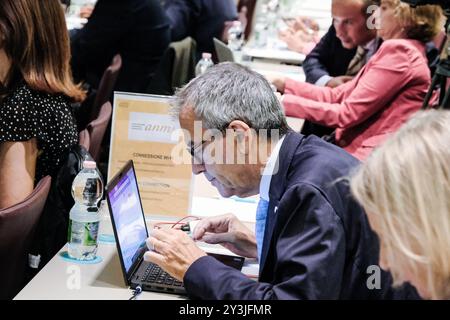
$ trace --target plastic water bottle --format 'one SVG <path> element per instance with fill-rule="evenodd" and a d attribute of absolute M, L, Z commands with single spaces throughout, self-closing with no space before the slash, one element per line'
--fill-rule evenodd
<path fill-rule="evenodd" d="M 232 26 L 228 31 L 228 45 L 230 49 L 234 51 L 238 51 L 242 48 L 243 42 L 243 32 L 242 23 L 239 21 L 234 21 Z"/>
<path fill-rule="evenodd" d="M 99 216 L 100 222 L 98 234 L 99 242 L 102 243 L 113 243 L 115 242 L 115 238 L 113 232 L 109 211 L 108 205 L 106 200 L 102 200 L 100 203 L 99 210 Z"/>
<path fill-rule="evenodd" d="M 268 9 L 267 5 L 264 4 L 262 7 L 261 12 L 258 16 L 258 17 L 255 24 L 254 31 L 254 42 L 255 46 L 260 48 L 265 47 L 267 43 L 268 31 L 268 22 L 267 17 Z"/>
<path fill-rule="evenodd" d="M 103 194 L 103 181 L 97 169 L 95 161 L 83 161 L 83 168 L 74 179 L 72 186 L 72 193 L 75 203 L 70 212 L 68 251 L 69 256 L 75 259 L 82 260 L 90 260 L 95 258 L 98 245 L 98 235 L 100 218 L 97 205 Z"/>
<path fill-rule="evenodd" d="M 279 19 L 278 14 L 279 16 L 279 4 L 277 0 L 272 0 L 268 2 L 267 7 L 268 12 L 267 13 L 267 22 L 268 26 L 267 31 L 267 47 L 272 48 L 276 45 L 278 37 L 278 30 L 277 26 Z"/>
<path fill-rule="evenodd" d="M 202 59 L 198 62 L 196 66 L 195 71 L 196 76 L 198 76 L 206 72 L 207 69 L 214 65 L 214 64 L 211 58 L 212 57 L 210 53 L 202 53 Z"/>

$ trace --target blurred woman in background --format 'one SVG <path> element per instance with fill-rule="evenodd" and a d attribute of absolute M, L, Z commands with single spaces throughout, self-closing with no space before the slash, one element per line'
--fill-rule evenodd
<path fill-rule="evenodd" d="M 280 31 L 278 35 L 280 40 L 284 41 L 289 49 L 306 55 L 310 53 L 320 40 L 319 31 L 319 26 L 317 22 L 312 19 L 307 17 L 303 17 L 299 16 L 291 21 L 290 20 L 286 21 L 287 27 L 285 30 Z"/>

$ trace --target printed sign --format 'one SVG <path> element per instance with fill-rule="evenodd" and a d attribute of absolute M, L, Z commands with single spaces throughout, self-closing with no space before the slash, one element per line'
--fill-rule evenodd
<path fill-rule="evenodd" d="M 129 159 L 133 160 L 136 171 L 142 204 L 146 215 L 182 217 L 188 215 L 190 211 L 192 186 L 192 173 L 189 161 L 181 161 L 173 158 L 174 150 L 185 152 L 184 159 L 189 159 L 189 155 L 184 150 L 184 143 L 178 120 L 173 118 L 169 113 L 169 97 L 139 94 L 119 93 L 114 94 L 114 104 L 110 150 L 108 180 L 113 177 Z"/>

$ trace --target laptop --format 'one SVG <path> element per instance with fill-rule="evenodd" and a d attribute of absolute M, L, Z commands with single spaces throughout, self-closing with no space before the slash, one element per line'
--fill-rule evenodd
<path fill-rule="evenodd" d="M 235 60 L 234 55 L 232 51 L 225 43 L 220 40 L 216 38 L 213 38 L 214 44 L 215 49 L 217 56 L 219 62 L 235 62 Z"/>
<path fill-rule="evenodd" d="M 148 234 L 145 218 L 138 187 L 137 180 L 132 160 L 130 160 L 124 166 L 112 179 L 106 188 L 106 196 L 108 204 L 118 252 L 125 283 L 133 289 L 139 286 L 145 291 L 150 291 L 180 294 L 185 295 L 186 293 L 183 283 L 170 276 L 167 272 L 163 271 L 158 265 L 144 261 L 143 256 L 147 250 L 146 241 Z M 244 263 L 244 257 L 207 253 L 223 263 L 235 268 L 241 270 Z"/>
<path fill-rule="evenodd" d="M 248 67 L 254 71 L 264 76 L 274 75 L 276 76 L 285 77 L 287 76 L 297 81 L 304 82 L 305 80 L 305 76 L 303 71 L 300 67 L 296 67 L 282 64 L 276 64 L 268 62 L 261 61 L 257 62 L 241 61 L 240 63 Z M 215 37 L 213 40 L 217 57 L 219 62 L 236 62 L 236 60 L 233 52 L 225 43 Z M 248 49 L 254 53 L 259 51 L 263 52 L 266 50 L 254 49 Z M 281 53 L 285 55 L 289 54 L 282 50 Z M 264 56 L 260 56 L 260 58 L 264 58 Z M 248 52 L 243 52 L 246 54 Z"/>

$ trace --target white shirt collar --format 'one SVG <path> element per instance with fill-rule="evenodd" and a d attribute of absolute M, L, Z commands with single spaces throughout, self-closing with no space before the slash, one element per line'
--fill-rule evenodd
<path fill-rule="evenodd" d="M 366 54 L 365 58 L 366 62 L 373 56 L 378 49 L 380 38 L 376 37 L 370 41 L 365 45 L 362 47 L 366 50 Z"/>
<path fill-rule="evenodd" d="M 378 41 L 376 40 L 378 40 L 376 37 L 370 41 L 363 46 L 364 49 L 369 50 L 373 48 L 377 45 Z"/>
<path fill-rule="evenodd" d="M 277 143 L 271 153 L 264 169 L 263 172 L 260 183 L 260 197 L 265 200 L 269 202 L 269 192 L 272 176 L 276 173 L 275 170 L 278 170 L 278 166 L 279 162 L 278 160 L 281 147 L 285 137 L 284 135 Z"/>

